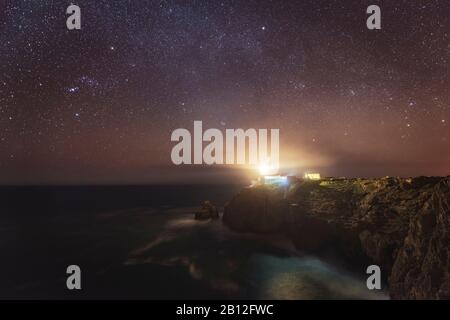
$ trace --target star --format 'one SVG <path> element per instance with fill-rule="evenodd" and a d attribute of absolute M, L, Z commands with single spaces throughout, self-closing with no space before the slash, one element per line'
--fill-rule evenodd
<path fill-rule="evenodd" d="M 0 93 L 0 137 L 4 137 L 0 159 L 3 167 L 16 146 L 23 148 L 15 172 L 29 172 L 40 149 L 53 144 L 63 157 L 60 171 L 51 170 L 55 155 L 44 153 L 38 155 L 40 165 L 50 172 L 48 179 L 65 181 L 64 172 L 80 173 L 81 169 L 68 160 L 87 153 L 95 165 L 86 184 L 107 176 L 122 183 L 152 182 L 153 175 L 138 170 L 171 165 L 170 157 L 172 144 L 168 137 L 177 128 L 191 128 L 193 120 L 203 120 L 206 126 L 222 128 L 280 128 L 281 154 L 288 155 L 294 164 L 309 157 L 310 165 L 319 164 L 331 175 L 352 174 L 382 175 L 384 170 L 411 175 L 424 172 L 437 175 L 448 174 L 441 161 L 450 157 L 450 149 L 435 144 L 449 135 L 447 122 L 450 109 L 450 80 L 448 76 L 449 40 L 450 21 L 446 15 L 435 14 L 443 7 L 438 1 L 428 2 L 424 10 L 413 1 L 403 1 L 401 7 L 383 9 L 383 37 L 364 29 L 365 10 L 354 10 L 361 4 L 356 0 L 343 1 L 338 5 L 331 1 L 327 8 L 319 1 L 293 1 L 275 5 L 269 0 L 254 1 L 237 0 L 233 1 L 204 1 L 195 6 L 189 2 L 139 1 L 86 1 L 81 16 L 87 15 L 81 33 L 71 33 L 64 28 L 64 8 L 44 1 L 22 4 L 18 1 L 6 1 L 0 43 L 5 44 L 0 53 L 1 66 Z M 420 152 L 407 143 L 413 136 L 423 148 Z M 394 164 L 401 162 L 402 155 L 407 155 L 408 165 L 399 170 Z M 82 147 L 73 142 L 75 133 L 85 138 Z M 20 178 L 42 181 L 43 177 L 36 174 Z M 114 164 L 123 175 L 105 171 Z M 93 13 L 104 13 L 94 22 L 87 21 Z M 385 146 L 393 152 L 378 156 Z M 411 44 L 418 44 L 420 50 L 411 51 Z M 102 153 L 102 146 L 108 145 L 109 154 Z M 353 159 L 354 154 L 364 154 L 365 158 Z"/>

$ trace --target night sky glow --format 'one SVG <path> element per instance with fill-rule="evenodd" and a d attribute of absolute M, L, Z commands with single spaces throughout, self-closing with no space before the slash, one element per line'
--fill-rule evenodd
<path fill-rule="evenodd" d="M 206 128 L 280 128 L 280 162 L 286 171 L 316 170 L 331 176 L 450 175 L 450 4 L 448 0 L 426 1 L 412 0 L 378 1 L 344 0 L 253 1 L 113 1 L 109 0 L 37 1 L 7 1 L 0 3 L 0 184 L 95 183 L 162 183 L 227 182 L 238 177 L 247 178 L 241 171 L 220 167 L 174 166 L 170 159 L 172 131 L 177 128 L 192 129 L 194 120 L 201 120 Z M 82 8 L 82 30 L 67 31 L 65 9 L 73 2 Z M 368 30 L 366 8 L 372 4 L 380 5 L 382 14 L 382 30 Z"/>

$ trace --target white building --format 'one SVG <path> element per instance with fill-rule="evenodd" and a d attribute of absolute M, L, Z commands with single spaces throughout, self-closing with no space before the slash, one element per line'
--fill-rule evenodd
<path fill-rule="evenodd" d="M 321 177 L 320 173 L 305 173 L 304 176 L 305 179 L 310 180 L 320 180 L 321 178 Z"/>

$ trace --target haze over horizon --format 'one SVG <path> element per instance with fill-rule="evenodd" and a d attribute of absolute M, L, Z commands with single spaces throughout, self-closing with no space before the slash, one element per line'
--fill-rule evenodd
<path fill-rule="evenodd" d="M 280 128 L 280 172 L 299 174 L 306 170 L 318 171 L 324 176 L 369 177 L 437 175 L 450 175 L 450 5 L 448 1 L 378 1 L 382 14 L 382 30 L 368 30 L 366 9 L 371 1 L 199 1 L 75 1 L 82 11 L 82 30 L 67 31 L 66 24 L 67 1 L 58 0 L 50 3 L 41 1 L 17 1 L 0 4 L 0 184 L 141 184 L 164 183 L 237 183 L 249 181 L 257 172 L 239 168 L 172 165 L 170 155 L 174 143 L 170 141 L 171 132 L 179 127 L 192 130 L 194 120 L 202 120 L 205 128 L 231 129 L 236 128 Z"/>

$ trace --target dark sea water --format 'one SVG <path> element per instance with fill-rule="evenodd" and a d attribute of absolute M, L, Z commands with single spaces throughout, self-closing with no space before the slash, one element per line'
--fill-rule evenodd
<path fill-rule="evenodd" d="M 0 187 L 0 298 L 81 299 L 119 298 L 124 299 L 305 299 L 388 299 L 386 292 L 375 292 L 367 290 L 364 275 L 348 271 L 331 262 L 296 251 L 289 241 L 280 236 L 262 236 L 234 233 L 222 225 L 221 221 L 197 221 L 193 219 L 193 212 L 203 200 L 209 200 L 221 208 L 242 186 L 183 186 L 54 187 Z M 82 291 L 70 291 L 66 289 L 66 267 L 73 264 L 80 265 L 82 272 Z"/>

